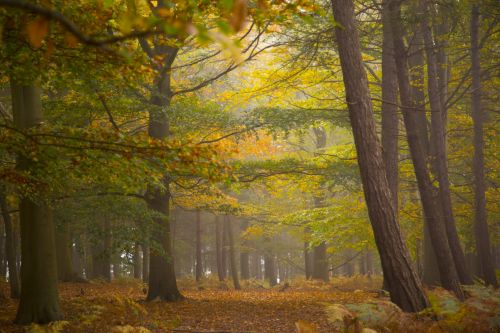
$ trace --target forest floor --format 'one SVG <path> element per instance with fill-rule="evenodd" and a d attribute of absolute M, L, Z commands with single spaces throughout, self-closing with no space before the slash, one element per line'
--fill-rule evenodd
<path fill-rule="evenodd" d="M 12 324 L 18 302 L 7 298 L 0 300 L 0 332 L 117 332 L 137 333 L 160 332 L 215 332 L 290 333 L 296 332 L 295 323 L 300 320 L 317 327 L 317 332 L 342 332 L 345 324 L 360 322 L 365 327 L 369 327 L 381 332 L 500 332 L 500 294 L 485 288 L 474 288 L 467 303 L 459 303 L 444 291 L 438 290 L 431 293 L 433 308 L 424 314 L 404 314 L 383 295 L 376 291 L 381 282 L 380 278 L 355 277 L 335 279 L 329 284 L 319 282 L 293 281 L 288 287 L 278 286 L 269 289 L 259 281 L 245 282 L 242 292 L 231 290 L 230 285 L 208 280 L 199 285 L 191 280 L 181 280 L 179 284 L 185 300 L 173 303 L 156 301 L 145 302 L 144 285 L 136 280 L 120 279 L 112 283 L 97 282 L 85 283 L 60 283 L 61 304 L 66 320 L 47 327 L 35 325 L 23 327 Z M 2 282 L 0 292 L 8 296 L 8 285 Z M 352 326 L 352 332 L 357 332 Z"/>

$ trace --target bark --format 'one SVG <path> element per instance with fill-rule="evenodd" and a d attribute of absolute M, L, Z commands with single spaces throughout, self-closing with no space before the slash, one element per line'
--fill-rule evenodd
<path fill-rule="evenodd" d="M 9 208 L 6 201 L 4 194 L 0 192 L 0 207 L 5 227 L 5 249 L 7 265 L 8 265 L 9 275 L 10 297 L 16 299 L 20 297 L 20 283 L 19 278 L 18 267 L 16 257 L 16 248 L 14 242 L 14 236 L 13 224 L 11 216 L 9 213 Z"/>
<path fill-rule="evenodd" d="M 399 131 L 397 109 L 398 98 L 396 65 L 394 59 L 392 37 L 392 32 L 389 19 L 389 11 L 387 1 L 383 1 L 382 17 L 383 25 L 382 65 L 382 143 L 383 157 L 385 164 L 385 170 L 391 193 L 393 205 L 397 215 L 398 207 L 398 137 Z"/>
<path fill-rule="evenodd" d="M 222 220 L 221 225 L 221 270 L 223 279 L 225 279 L 228 275 L 228 265 L 227 261 L 228 243 L 226 225 Z"/>
<path fill-rule="evenodd" d="M 422 149 L 427 159 L 430 153 L 430 145 L 428 124 L 425 107 L 424 76 L 424 58 L 422 46 L 423 42 L 420 30 L 416 29 L 409 45 L 409 55 L 408 59 L 410 80 L 410 92 L 413 104 L 415 108 L 415 116 L 417 125 L 417 132 L 420 139 Z M 422 279 L 425 284 L 431 286 L 440 285 L 440 280 L 439 271 L 435 254 L 431 242 L 427 223 L 429 219 L 425 218 L 425 210 L 424 213 L 423 233 L 424 237 L 424 255 L 423 274 Z"/>
<path fill-rule="evenodd" d="M 335 28 L 335 33 L 342 70 L 347 102 L 364 192 L 370 218 L 385 277 L 392 301 L 405 311 L 417 312 L 427 307 L 428 303 L 419 279 L 412 265 L 408 250 L 403 240 L 396 214 L 392 201 L 392 197 L 386 175 L 380 143 L 377 136 L 373 111 L 366 73 L 362 61 L 358 33 L 354 16 L 354 7 L 351 0 L 332 0 L 332 4 L 335 21 L 339 23 Z"/>
<path fill-rule="evenodd" d="M 398 77 L 400 100 L 402 105 L 403 115 L 410 152 L 416 176 L 422 204 L 427 223 L 429 230 L 432 243 L 439 266 L 440 276 L 443 287 L 454 292 L 459 299 L 463 299 L 464 296 L 460 286 L 458 276 L 451 251 L 448 242 L 445 225 L 442 215 L 441 209 L 438 205 L 439 199 L 438 193 L 432 184 L 427 166 L 425 152 L 418 131 L 416 113 L 419 112 L 415 109 L 410 96 L 410 88 L 408 70 L 406 59 L 407 57 L 401 29 L 402 25 L 400 17 L 400 3 L 396 1 L 390 1 L 394 51 Z"/>
<path fill-rule="evenodd" d="M 50 208 L 43 202 L 35 202 L 31 198 L 21 197 L 19 208 L 20 214 L 21 248 L 22 263 L 21 270 L 21 288 L 20 301 L 15 321 L 17 324 L 44 323 L 62 319 L 62 314 L 59 304 L 57 285 L 57 270 L 54 226 Z M 41 94 L 40 89 L 34 84 L 22 85 L 11 79 L 12 107 L 15 126 L 22 131 L 40 124 L 42 119 Z M 28 171 L 37 167 L 36 162 L 19 155 L 18 166 L 20 170 Z"/>
<path fill-rule="evenodd" d="M 201 226 L 200 210 L 197 210 L 196 215 L 196 261 L 195 266 L 196 264 L 195 271 L 196 271 L 195 278 L 196 276 L 196 281 L 200 281 L 203 275 L 202 257 L 202 253 L 201 234 L 202 233 Z"/>
<path fill-rule="evenodd" d="M 137 242 L 135 242 L 134 249 L 134 254 L 133 258 L 134 262 L 134 278 L 137 279 L 141 279 L 142 277 L 142 271 L 143 269 L 142 264 L 141 249 L 141 245 Z"/>
<path fill-rule="evenodd" d="M 239 281 L 238 272 L 238 268 L 236 260 L 236 252 L 234 242 L 234 238 L 232 225 L 229 216 L 225 216 L 225 220 L 224 221 L 225 225 L 225 229 L 227 236 L 229 248 L 229 254 L 231 274 L 234 287 L 236 290 L 240 290 L 241 288 Z"/>
<path fill-rule="evenodd" d="M 471 31 L 471 61 L 472 65 L 471 69 L 472 79 L 472 111 L 474 134 L 473 142 L 474 146 L 473 168 L 474 180 L 474 227 L 476 242 L 476 247 L 482 269 L 482 277 L 487 285 L 497 286 L 497 282 L 492 259 L 489 234 L 487 221 L 486 200 L 485 193 L 486 189 L 484 163 L 484 112 L 481 106 L 481 82 L 480 78 L 481 72 L 480 62 L 479 29 L 479 24 L 480 14 L 478 5 L 472 5 L 470 29 Z"/>
<path fill-rule="evenodd" d="M 222 263 L 222 257 L 223 245 L 222 240 L 223 226 L 218 216 L 215 217 L 216 231 L 216 256 L 217 270 L 219 281 L 223 281 L 225 278 L 225 276 Z"/>
<path fill-rule="evenodd" d="M 440 91 L 438 78 L 437 57 L 433 47 L 435 47 L 430 26 L 429 27 L 427 18 L 429 14 L 426 3 L 421 2 L 422 12 L 421 27 L 427 59 L 427 83 L 429 99 L 431 111 L 431 136 L 434 147 L 434 168 L 436 172 L 439 185 L 439 194 L 440 202 L 443 212 L 443 217 L 450 248 L 461 284 L 472 284 L 472 279 L 466 267 L 464 254 L 460 242 L 452 209 L 450 185 L 448 173 L 446 143 L 445 142 L 445 127 L 443 119 L 445 118 Z"/>

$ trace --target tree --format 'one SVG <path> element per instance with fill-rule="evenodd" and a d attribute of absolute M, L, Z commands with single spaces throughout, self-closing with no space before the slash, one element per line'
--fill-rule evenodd
<path fill-rule="evenodd" d="M 458 276 L 449 245 L 441 210 L 439 206 L 438 194 L 431 181 L 426 162 L 426 157 L 418 128 L 418 124 L 416 116 L 417 110 L 412 102 L 410 95 L 410 88 L 407 64 L 407 60 L 406 49 L 403 41 L 400 14 L 400 7 L 401 5 L 399 1 L 390 1 L 391 20 L 391 24 L 393 36 L 394 54 L 397 70 L 400 99 L 402 105 L 403 115 L 410 152 L 416 176 L 422 204 L 432 243 L 438 262 L 441 280 L 443 287 L 454 292 L 458 298 L 463 299 L 463 293 L 460 286 Z"/>
<path fill-rule="evenodd" d="M 385 171 L 381 148 L 375 129 L 375 124 L 366 73 L 363 67 L 358 34 L 354 17 L 354 7 L 351 0 L 332 0 L 334 19 L 338 23 L 335 28 L 336 41 L 341 64 L 350 120 L 354 136 L 360 172 L 367 206 L 378 250 L 381 258 L 382 266 L 392 301 L 406 311 L 417 312 L 427 307 L 428 303 L 419 279 L 412 265 L 408 251 L 402 237 Z"/>
<path fill-rule="evenodd" d="M 199 208 L 196 212 L 196 252 L 195 273 L 195 278 L 198 283 L 201 279 L 203 275 L 202 256 L 202 252 L 201 233 L 202 235 L 201 224 L 200 211 Z"/>
<path fill-rule="evenodd" d="M 0 192 L 0 208 L 5 228 L 5 258 L 7 262 L 8 270 L 9 274 L 10 296 L 12 298 L 20 298 L 20 291 L 19 274 L 16 257 L 16 251 L 14 241 L 14 233 L 12 220 L 6 200 L 4 194 Z"/>
<path fill-rule="evenodd" d="M 473 167 L 474 183 L 474 227 L 476 242 L 476 247 L 481 265 L 482 278 L 484 279 L 485 283 L 496 287 L 497 283 L 493 265 L 487 221 L 486 200 L 485 194 L 484 147 L 484 135 L 483 131 L 484 123 L 484 112 L 481 107 L 481 74 L 480 57 L 479 34 L 479 22 L 480 16 L 479 5 L 473 4 L 471 8 L 470 34 L 471 40 L 470 52 L 471 58 L 472 94 L 471 105 L 473 121 L 474 135 L 473 143 L 474 147 Z"/>

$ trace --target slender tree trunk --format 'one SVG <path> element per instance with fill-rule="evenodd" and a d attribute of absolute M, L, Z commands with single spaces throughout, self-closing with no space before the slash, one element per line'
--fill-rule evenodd
<path fill-rule="evenodd" d="M 196 281 L 200 281 L 203 275 L 202 257 L 202 253 L 201 234 L 202 233 L 201 226 L 200 210 L 197 210 L 196 213 L 196 265 L 195 269 L 196 273 Z"/>
<path fill-rule="evenodd" d="M 482 277 L 486 284 L 496 287 L 497 283 L 492 258 L 487 220 L 486 201 L 485 193 L 486 189 L 484 165 L 484 112 L 481 107 L 480 53 L 479 38 L 479 24 L 480 14 L 478 5 L 472 5 L 471 14 L 471 21 L 470 28 L 471 32 L 472 94 L 472 113 L 474 128 L 474 149 L 473 166 L 475 203 L 474 207 L 475 211 L 474 227 L 476 240 L 476 248 L 482 268 Z"/>
<path fill-rule="evenodd" d="M 19 208 L 20 214 L 22 264 L 21 269 L 21 290 L 20 301 L 15 322 L 19 324 L 38 323 L 46 323 L 61 319 L 62 315 L 59 305 L 59 300 L 57 286 L 57 270 L 53 220 L 49 207 L 44 203 L 35 202 L 31 199 L 22 197 Z M 40 124 L 42 118 L 41 97 L 40 88 L 34 85 L 21 85 L 11 80 L 12 108 L 16 127 L 21 130 L 25 130 Z M 27 171 L 36 167 L 36 162 L 20 156 L 18 160 L 19 169 Z"/>
<path fill-rule="evenodd" d="M 400 15 L 400 3 L 397 1 L 390 1 L 391 15 L 391 22 L 394 40 L 393 43 L 398 76 L 400 99 L 402 105 L 403 115 L 408 141 L 422 203 L 433 246 L 435 251 L 439 266 L 441 280 L 443 287 L 454 292 L 459 299 L 463 299 L 464 295 L 461 289 L 452 254 L 448 242 L 445 225 L 441 213 L 441 209 L 438 205 L 439 201 L 438 193 L 432 184 L 427 166 L 425 152 L 418 131 L 416 113 L 418 112 L 413 105 L 410 95 L 410 88 L 408 70 L 406 59 L 407 57 L 401 30 L 402 26 Z"/>
<path fill-rule="evenodd" d="M 353 0 L 332 0 L 332 4 L 335 21 L 339 23 L 335 28 L 335 32 L 341 64 L 351 125 L 353 132 L 363 187 L 369 215 L 380 256 L 384 273 L 392 301 L 406 311 L 417 312 L 427 307 L 428 303 L 419 279 L 412 265 L 408 250 L 403 240 L 398 222 L 388 181 L 386 176 L 381 147 L 375 129 L 375 122 L 366 73 L 363 67 L 360 48 L 358 33 L 354 16 Z"/>
<path fill-rule="evenodd" d="M 222 259 L 223 245 L 222 238 L 223 230 L 223 226 L 218 215 L 215 217 L 216 231 L 216 256 L 217 270 L 219 281 L 223 281 L 225 277 L 224 275 L 223 268 Z"/>
<path fill-rule="evenodd" d="M 310 236 L 310 231 L 308 227 L 307 226 L 304 230 L 304 234 L 305 239 L 304 244 L 304 256 L 305 274 L 306 280 L 309 280 L 312 276 L 312 254 L 309 249 L 309 242 L 308 240 Z"/>
<path fill-rule="evenodd" d="M 250 277 L 249 256 L 248 248 L 245 239 L 242 239 L 242 241 L 240 251 L 240 263 L 241 279 L 244 280 L 248 280 Z M 242 224 L 242 231 L 244 232 L 248 227 L 248 221 L 245 220 Z"/>
<path fill-rule="evenodd" d="M 238 268 L 236 260 L 236 252 L 234 243 L 234 239 L 233 230 L 229 216 L 226 215 L 224 220 L 227 236 L 229 248 L 229 254 L 231 274 L 234 287 L 236 290 L 240 290 L 241 288 L 239 281 L 238 272 Z"/>
<path fill-rule="evenodd" d="M 149 280 L 149 273 L 150 253 L 150 249 L 149 242 L 145 242 L 142 246 L 143 255 L 142 268 L 142 278 L 143 282 L 148 282 Z"/>
<path fill-rule="evenodd" d="M 137 279 L 141 279 L 142 275 L 142 271 L 143 269 L 142 265 L 141 250 L 141 246 L 139 242 L 135 242 L 134 249 L 134 254 L 133 258 L 134 262 L 134 278 Z"/>
<path fill-rule="evenodd" d="M 464 254 L 461 246 L 453 215 L 447 163 L 447 156 L 445 140 L 445 127 L 443 119 L 446 118 L 443 109 L 438 79 L 437 58 L 434 49 L 435 45 L 433 40 L 431 28 L 428 24 L 427 16 L 430 15 L 425 0 L 421 0 L 422 14 L 421 27 L 427 58 L 427 83 L 429 99 L 431 111 L 431 132 L 435 155 L 434 156 L 434 163 L 439 185 L 439 194 L 440 202 L 443 212 L 443 217 L 450 248 L 461 284 L 472 284 L 472 279 L 466 267 Z"/>
<path fill-rule="evenodd" d="M 0 192 L 0 207 L 5 227 L 5 246 L 6 260 L 8 265 L 9 275 L 10 297 L 16 299 L 20 297 L 20 283 L 19 278 L 18 267 L 16 257 L 16 250 L 14 242 L 14 233 L 12 219 L 9 212 L 9 208 L 6 201 L 4 194 Z"/>
<path fill-rule="evenodd" d="M 6 278 L 7 268 L 7 262 L 5 240 L 5 227 L 3 222 L 1 225 L 0 223 L 0 280 L 4 280 Z"/>
<path fill-rule="evenodd" d="M 221 234 L 222 232 L 221 239 L 222 243 L 221 244 L 221 267 L 223 281 L 228 275 L 228 267 L 227 256 L 228 248 L 227 229 L 226 231 L 227 226 L 222 220 L 221 225 Z"/>
<path fill-rule="evenodd" d="M 327 246 L 324 241 L 317 246 L 314 247 L 314 251 L 313 256 L 314 260 L 312 274 L 312 279 L 319 279 L 325 282 L 329 282 L 328 267 L 328 263 L 326 249 L 327 251 Z"/>
<path fill-rule="evenodd" d="M 426 102 L 424 88 L 425 84 L 424 79 L 424 65 L 425 67 L 423 52 L 422 48 L 423 42 L 420 29 L 416 29 L 409 45 L 409 55 L 408 59 L 410 80 L 410 93 L 415 110 L 415 115 L 417 126 L 417 131 L 421 144 L 423 150 L 427 160 L 430 153 L 430 145 L 428 124 L 425 105 Z M 424 212 L 423 230 L 424 240 L 424 255 L 423 274 L 422 279 L 425 284 L 431 286 L 440 285 L 440 276 L 436 258 L 429 235 L 428 224 L 429 219 L 425 217 L 425 210 Z"/>

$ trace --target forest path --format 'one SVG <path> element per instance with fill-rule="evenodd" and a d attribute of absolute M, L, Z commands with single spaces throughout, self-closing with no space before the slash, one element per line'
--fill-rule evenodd
<path fill-rule="evenodd" d="M 351 303 L 364 302 L 377 296 L 373 293 L 332 290 L 318 290 L 274 289 L 254 288 L 241 291 L 210 289 L 182 288 L 182 292 L 186 299 L 182 301 L 171 303 L 157 301 L 145 302 L 142 285 L 136 282 L 117 282 L 113 283 L 60 283 L 61 303 L 67 323 L 61 332 L 141 332 L 137 328 L 142 327 L 154 332 L 172 332 L 172 329 L 199 332 L 204 330 L 265 333 L 295 333 L 295 322 L 299 320 L 315 323 L 319 328 L 318 332 L 336 332 L 327 320 L 324 303 Z M 24 332 L 23 328 L 11 324 L 18 302 L 8 299 L 0 302 L 0 332 Z"/>

